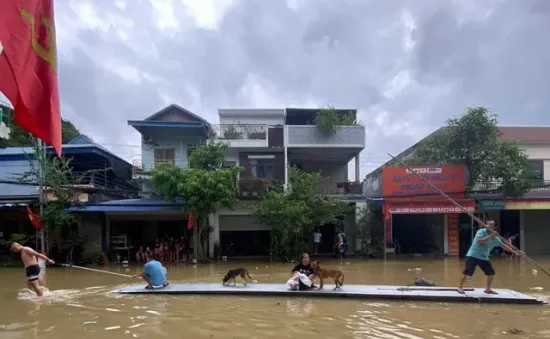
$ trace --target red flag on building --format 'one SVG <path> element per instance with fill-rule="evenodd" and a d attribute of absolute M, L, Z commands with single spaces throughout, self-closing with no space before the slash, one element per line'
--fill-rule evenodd
<path fill-rule="evenodd" d="M 10 100 L 14 107 L 14 119 L 18 125 L 40 139 L 54 147 L 59 157 L 61 153 L 61 123 L 57 76 L 57 60 L 53 0 L 2 0 L 0 15 L 0 91 Z"/>
<path fill-rule="evenodd" d="M 33 213 L 29 207 L 30 206 L 26 206 L 26 210 L 28 214 L 30 220 L 32 224 L 36 229 L 40 230 L 41 228 L 41 224 L 42 222 L 41 217 Z"/>
<path fill-rule="evenodd" d="M 192 213 L 190 211 L 188 218 L 188 225 L 187 223 L 188 230 L 192 229 L 194 226 L 194 217 Z"/>

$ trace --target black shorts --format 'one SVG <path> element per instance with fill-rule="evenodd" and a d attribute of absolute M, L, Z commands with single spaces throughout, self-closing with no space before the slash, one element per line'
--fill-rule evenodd
<path fill-rule="evenodd" d="M 467 257 L 466 259 L 465 268 L 463 272 L 463 274 L 469 276 L 473 276 L 474 273 L 477 266 L 479 266 L 486 276 L 493 276 L 495 275 L 495 271 L 492 265 L 492 263 L 488 260 L 483 260 L 472 257 Z"/>
<path fill-rule="evenodd" d="M 27 280 L 31 282 L 39 279 L 40 272 L 40 268 L 39 265 L 32 265 L 25 268 Z"/>

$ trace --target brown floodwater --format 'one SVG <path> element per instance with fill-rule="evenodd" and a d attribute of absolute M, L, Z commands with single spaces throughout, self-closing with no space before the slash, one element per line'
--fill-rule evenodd
<path fill-rule="evenodd" d="M 48 269 L 48 292 L 44 298 L 38 299 L 25 290 L 23 269 L 3 268 L 0 272 L 1 281 L 0 300 L 2 311 L 0 317 L 0 339 L 29 338 L 43 339 L 74 338 L 204 338 L 409 338 L 550 338 L 550 306 L 493 305 L 372 300 L 364 301 L 292 297 L 169 296 L 155 295 L 125 296 L 108 293 L 115 288 L 138 282 L 112 275 L 67 268 Z M 375 284 L 410 285 L 416 276 L 422 276 L 442 286 L 455 286 L 462 269 L 462 263 L 455 259 L 372 260 L 346 259 L 342 262 L 324 259 L 326 265 L 345 269 L 345 284 Z M 285 284 L 293 265 L 255 261 L 246 261 L 197 266 L 179 265 L 167 265 L 170 282 L 219 282 L 229 268 L 247 266 L 252 277 L 260 282 Z M 494 287 L 514 289 L 550 301 L 550 279 L 541 272 L 534 272 L 533 267 L 526 262 L 497 259 L 493 262 L 497 271 Z M 112 271 L 127 274 L 138 274 L 138 268 L 110 267 Z M 483 277 L 480 271 L 470 282 L 468 286 L 483 286 Z M 540 264 L 550 269 L 550 259 L 536 258 Z"/>

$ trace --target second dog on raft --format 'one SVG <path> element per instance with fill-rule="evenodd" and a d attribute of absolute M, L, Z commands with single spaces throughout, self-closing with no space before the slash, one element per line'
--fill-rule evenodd
<path fill-rule="evenodd" d="M 244 281 L 244 285 L 246 286 L 246 281 L 257 282 L 251 278 L 247 269 L 245 268 L 239 268 L 237 269 L 229 270 L 222 280 L 223 285 L 226 286 L 231 282 L 233 282 L 233 286 L 237 285 L 236 284 L 236 280 L 237 276 L 240 276 Z"/>
<path fill-rule="evenodd" d="M 328 268 L 321 268 L 320 263 L 317 261 L 313 262 L 312 266 L 314 270 L 314 273 L 320 280 L 319 290 L 323 288 L 324 281 L 322 280 L 329 278 L 329 277 L 333 278 L 334 282 L 335 282 L 336 286 L 334 290 L 338 289 L 343 285 L 344 277 L 344 272 L 338 269 Z"/>

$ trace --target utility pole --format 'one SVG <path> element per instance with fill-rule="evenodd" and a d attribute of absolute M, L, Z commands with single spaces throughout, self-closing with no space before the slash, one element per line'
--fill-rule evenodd
<path fill-rule="evenodd" d="M 38 164 L 38 176 L 37 181 L 38 179 L 39 193 L 39 215 L 42 222 L 43 212 L 43 207 L 45 199 L 44 194 L 44 171 L 43 167 L 44 157 L 43 148 L 43 144 L 41 139 L 37 139 L 38 143 L 38 159 L 37 157 Z M 40 239 L 41 251 L 46 254 L 46 252 L 44 226 L 41 222 L 40 233 Z"/>

